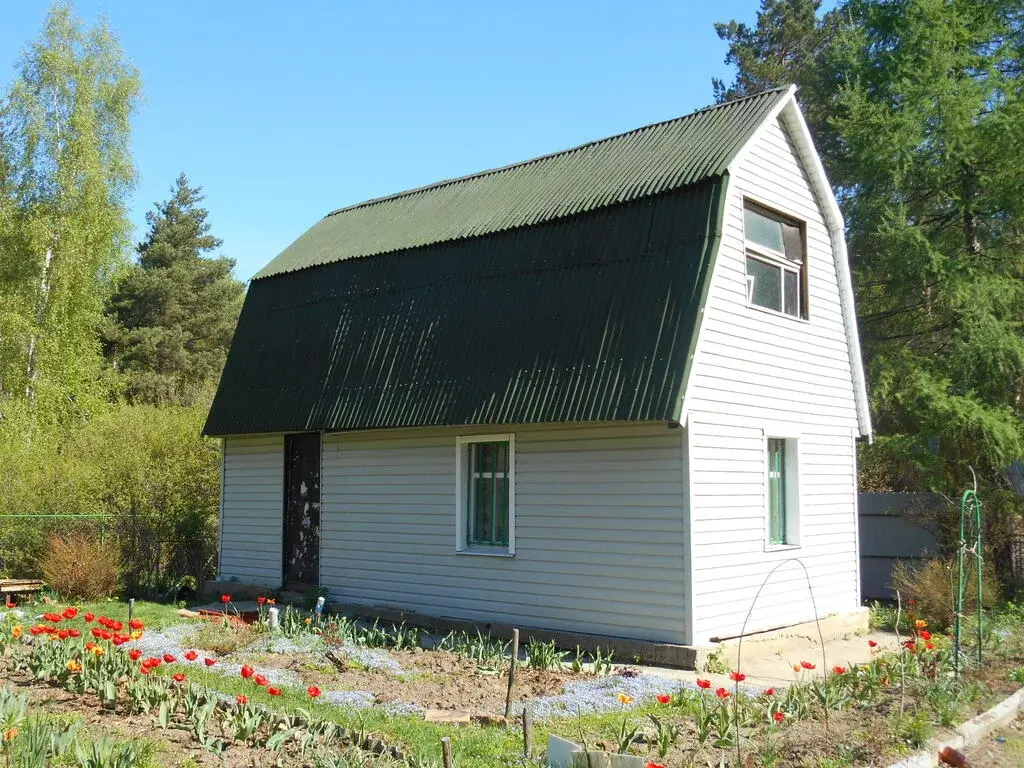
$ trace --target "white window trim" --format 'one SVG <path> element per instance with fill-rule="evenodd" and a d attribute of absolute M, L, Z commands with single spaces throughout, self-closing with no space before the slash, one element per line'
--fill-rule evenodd
<path fill-rule="evenodd" d="M 455 480 L 455 550 L 457 554 L 492 557 L 515 557 L 515 500 L 516 488 L 515 435 L 512 433 L 483 435 L 457 436 L 455 443 L 455 461 L 456 465 Z M 480 442 L 507 442 L 509 446 L 509 538 L 508 548 L 472 546 L 467 542 L 466 488 L 467 456 L 466 445 Z"/>
<path fill-rule="evenodd" d="M 770 425 L 763 430 L 762 447 L 763 455 L 763 478 L 764 552 L 788 551 L 802 548 L 802 527 L 803 509 L 801 476 L 802 456 L 802 441 L 800 433 L 792 428 L 784 425 Z M 786 526 L 786 544 L 771 544 L 768 445 L 770 439 L 781 439 L 786 441 L 786 501 L 787 505 Z"/>
<path fill-rule="evenodd" d="M 745 215 L 748 205 L 807 226 L 802 218 L 744 194 L 741 198 L 741 214 L 740 219 L 743 232 L 744 249 L 745 299 L 748 308 L 769 313 L 773 315 L 808 324 L 810 316 L 809 308 L 805 306 L 806 300 L 802 284 L 802 272 L 804 268 L 809 269 L 809 252 L 805 241 L 802 263 L 788 258 L 785 254 L 747 239 Z M 778 310 L 753 303 L 750 276 L 746 274 L 746 256 L 760 260 L 772 266 L 777 266 L 795 273 L 800 281 L 798 293 L 798 315 L 787 314 L 783 309 Z M 785 278 L 780 273 L 780 296 L 784 304 Z"/>

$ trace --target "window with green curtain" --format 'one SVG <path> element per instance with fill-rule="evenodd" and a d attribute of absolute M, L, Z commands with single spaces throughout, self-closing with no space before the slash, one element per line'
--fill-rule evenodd
<path fill-rule="evenodd" d="M 767 444 L 768 450 L 769 540 L 770 544 L 786 544 L 787 511 L 786 506 L 787 497 L 786 488 L 786 441 L 782 439 L 768 439 Z"/>
<path fill-rule="evenodd" d="M 467 445 L 468 486 L 466 495 L 467 541 L 470 545 L 485 546 L 509 546 L 509 466 L 510 454 L 508 441 L 494 442 L 472 442 Z"/>

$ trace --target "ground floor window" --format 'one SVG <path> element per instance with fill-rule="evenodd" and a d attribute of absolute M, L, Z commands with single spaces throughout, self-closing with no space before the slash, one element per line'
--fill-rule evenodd
<path fill-rule="evenodd" d="M 766 466 L 767 524 L 768 544 L 772 546 L 798 545 L 799 503 L 799 462 L 798 441 L 793 438 L 777 438 L 767 437 L 766 442 Z"/>
<path fill-rule="evenodd" d="M 484 436 L 461 437 L 457 439 L 456 525 L 458 551 L 484 554 L 514 554 L 514 435 L 492 435 Z"/>

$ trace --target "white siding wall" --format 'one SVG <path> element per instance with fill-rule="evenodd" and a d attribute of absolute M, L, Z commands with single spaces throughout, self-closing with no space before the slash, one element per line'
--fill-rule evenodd
<path fill-rule="evenodd" d="M 284 456 L 282 435 L 225 438 L 224 451 L 220 578 L 245 583 L 273 586 L 280 586 L 282 574 L 283 488 Z"/>
<path fill-rule="evenodd" d="M 855 609 L 859 603 L 853 433 L 857 425 L 852 377 L 832 249 L 826 225 L 783 124 L 772 123 L 732 174 L 722 239 L 687 398 L 692 517 L 694 642 L 738 634 L 759 586 L 772 567 L 790 557 L 800 557 L 810 572 L 819 615 Z M 744 194 L 806 221 L 809 264 L 809 323 L 746 306 L 742 204 Z M 765 435 L 786 437 L 800 434 L 802 517 L 800 547 L 782 551 L 767 551 Z M 801 567 L 792 563 L 781 567 L 762 594 L 747 629 L 763 629 L 814 618 Z"/>
<path fill-rule="evenodd" d="M 499 427 L 475 432 L 516 432 L 516 551 L 514 559 L 455 554 L 455 437 L 475 430 L 429 429 L 326 435 L 323 450 L 321 580 L 335 601 L 389 607 L 443 617 L 496 621 L 554 630 L 569 630 L 678 643 L 684 639 L 684 580 L 682 430 L 658 426 Z"/>

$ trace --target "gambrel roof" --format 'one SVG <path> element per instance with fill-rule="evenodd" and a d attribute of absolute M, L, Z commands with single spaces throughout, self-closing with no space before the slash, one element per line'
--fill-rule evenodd
<path fill-rule="evenodd" d="M 721 228 L 728 168 L 762 125 L 793 98 L 793 89 L 777 89 L 533 160 L 343 208 L 323 218 L 259 272 L 251 283 L 205 432 L 212 435 L 450 425 L 612 421 L 680 421 L 682 396 Z"/>

